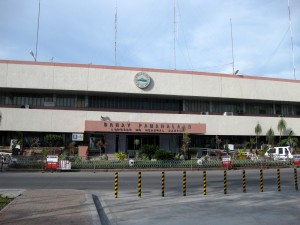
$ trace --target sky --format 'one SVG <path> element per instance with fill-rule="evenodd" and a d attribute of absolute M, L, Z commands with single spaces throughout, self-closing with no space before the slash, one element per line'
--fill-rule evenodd
<path fill-rule="evenodd" d="M 290 0 L 291 24 L 292 37 L 290 31 L 288 0 L 175 0 L 175 14 L 174 10 L 174 0 L 40 0 L 40 11 L 37 54 L 36 52 L 39 0 L 0 0 L 0 60 L 16 60 L 31 61 L 35 59 L 28 53 L 32 50 L 37 57 L 37 61 L 46 62 L 56 62 L 135 67 L 194 71 L 232 74 L 234 70 L 239 70 L 239 74 L 244 75 L 293 79 L 300 79 L 300 0 Z M 115 26 L 115 18 L 117 10 L 117 30 Z M 291 36 L 293 40 L 293 52 L 292 49 Z"/>

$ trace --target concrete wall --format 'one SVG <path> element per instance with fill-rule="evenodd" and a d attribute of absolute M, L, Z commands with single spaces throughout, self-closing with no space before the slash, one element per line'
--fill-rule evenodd
<path fill-rule="evenodd" d="M 59 90 L 69 90 L 90 92 L 112 92 L 116 93 L 147 94 L 179 96 L 198 96 L 205 97 L 250 99 L 300 102 L 300 81 L 262 78 L 256 77 L 219 74 L 199 73 L 195 73 L 180 71 L 168 71 L 146 69 L 142 69 L 150 75 L 152 82 L 148 88 L 143 90 L 136 87 L 134 83 L 134 76 L 141 70 L 137 68 L 107 67 L 88 65 L 75 66 L 62 64 L 37 63 L 25 64 L 21 62 L 17 64 L 9 61 L 0 61 L 0 88 L 25 88 L 36 89 Z"/>
<path fill-rule="evenodd" d="M 280 117 L 259 117 L 237 116 L 196 115 L 177 114 L 141 113 L 131 113 L 87 111 L 53 110 L 30 109 L 14 108 L 1 108 L 2 118 L 0 126 L 0 130 L 5 131 L 29 131 L 52 132 L 76 132 L 80 133 L 84 132 L 84 128 L 85 120 L 92 120 L 99 121 L 101 116 L 107 116 L 113 121 L 149 122 L 185 123 L 202 123 L 206 124 L 206 135 L 255 135 L 254 129 L 258 121 L 262 127 L 262 136 L 266 133 L 268 129 L 272 127 L 276 135 L 278 135 L 277 126 Z M 288 129 L 292 129 L 296 135 L 300 136 L 300 120 L 297 118 L 285 118 Z M 121 134 L 120 137 L 120 142 L 124 141 Z"/>

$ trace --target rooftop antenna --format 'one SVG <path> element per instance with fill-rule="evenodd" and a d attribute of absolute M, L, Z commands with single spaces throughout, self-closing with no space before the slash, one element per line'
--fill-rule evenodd
<path fill-rule="evenodd" d="M 232 26 L 232 22 L 230 17 L 231 32 L 231 37 L 232 51 L 232 65 L 233 69 L 232 67 L 233 71 L 232 74 L 235 75 L 239 72 L 237 71 L 238 72 L 235 71 L 234 62 L 234 58 L 233 43 L 233 39 Z"/>
<path fill-rule="evenodd" d="M 117 0 L 115 2 L 115 40 L 114 45 L 115 61 L 115 67 L 117 64 L 117 15 L 118 17 L 117 12 Z"/>
<path fill-rule="evenodd" d="M 174 38 L 173 43 L 174 45 L 173 44 L 174 59 L 174 70 L 176 70 L 176 22 L 177 24 L 176 17 L 176 0 L 174 0 L 174 16 L 173 14 L 174 18 Z"/>
<path fill-rule="evenodd" d="M 292 55 L 293 71 L 293 75 L 295 80 L 296 80 L 295 69 L 296 71 L 295 66 L 294 52 L 293 43 L 292 31 L 291 24 L 291 18 L 290 5 L 290 1 L 288 0 L 288 4 L 289 20 L 289 27 L 290 33 L 291 43 Z"/>
<path fill-rule="evenodd" d="M 38 13 L 38 17 L 37 30 L 36 39 L 35 54 L 31 49 L 29 53 L 30 53 L 30 54 L 34 59 L 34 61 L 37 61 L 38 49 L 38 43 L 39 33 L 39 29 L 40 13 L 40 0 L 39 1 Z"/>

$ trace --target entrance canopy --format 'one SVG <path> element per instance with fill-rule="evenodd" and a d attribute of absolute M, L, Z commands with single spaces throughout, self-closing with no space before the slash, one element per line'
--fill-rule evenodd
<path fill-rule="evenodd" d="M 206 130 L 206 124 L 184 123 L 167 123 L 145 122 L 127 122 L 105 121 L 85 121 L 85 131 L 90 132 L 97 132 L 130 133 L 164 133 L 168 134 L 181 133 L 185 132 L 191 134 L 205 134 Z"/>

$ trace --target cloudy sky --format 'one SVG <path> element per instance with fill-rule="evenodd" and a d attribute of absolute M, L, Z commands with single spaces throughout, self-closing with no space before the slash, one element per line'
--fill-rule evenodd
<path fill-rule="evenodd" d="M 174 0 L 117 0 L 117 52 L 115 61 L 115 16 L 116 0 L 40 0 L 41 4 L 37 61 L 51 61 L 73 63 L 108 65 L 200 71 L 211 72 L 232 73 L 232 47 L 230 18 L 232 22 L 234 65 L 243 75 L 248 75 L 294 79 L 291 40 L 289 25 L 288 0 L 176 0 L 176 21 L 174 27 Z M 35 52 L 37 31 L 38 9 L 39 0 L 0 0 L 0 59 L 32 61 L 33 57 L 29 53 L 30 49 Z M 296 79 L 300 79 L 300 0 L 290 0 L 291 17 L 296 73 Z"/>

